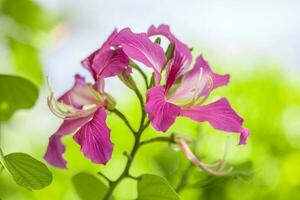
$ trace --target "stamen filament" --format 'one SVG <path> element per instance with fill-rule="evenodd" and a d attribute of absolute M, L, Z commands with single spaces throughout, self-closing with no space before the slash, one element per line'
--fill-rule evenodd
<path fill-rule="evenodd" d="M 217 170 L 212 169 L 212 167 L 214 167 L 220 165 L 221 162 L 222 164 L 222 161 L 217 163 L 209 164 L 203 162 L 196 157 L 191 151 L 187 144 L 183 139 L 179 139 L 178 142 L 179 146 L 188 159 L 195 165 L 199 167 L 203 170 L 211 174 L 220 176 L 224 176 L 230 173 L 232 169 L 232 167 L 226 170 L 221 169 Z"/>

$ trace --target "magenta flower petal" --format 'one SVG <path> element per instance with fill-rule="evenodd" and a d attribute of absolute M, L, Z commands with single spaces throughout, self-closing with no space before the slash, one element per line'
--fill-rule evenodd
<path fill-rule="evenodd" d="M 106 124 L 106 113 L 104 108 L 99 108 L 94 115 L 92 120 L 79 129 L 79 131 L 74 135 L 73 139 L 81 146 L 81 150 L 85 156 L 91 160 L 95 163 L 102 164 L 106 164 L 110 160 L 112 153 L 113 149 L 113 145 L 110 139 L 110 130 Z"/>
<path fill-rule="evenodd" d="M 118 34 L 117 30 L 114 30 L 114 31 L 108 38 L 100 48 L 94 52 L 92 54 L 82 61 L 83 66 L 90 71 L 95 80 L 109 77 L 118 75 L 119 74 L 124 70 L 129 69 L 128 64 L 129 60 L 127 56 L 123 51 L 122 49 L 113 49 L 111 48 L 111 44 L 114 39 Z"/>
<path fill-rule="evenodd" d="M 176 79 L 180 76 L 185 72 L 192 61 L 192 56 L 188 46 L 179 40 L 172 34 L 168 25 L 161 24 L 157 29 L 156 27 L 152 25 L 148 30 L 148 34 L 149 36 L 160 35 L 165 36 L 169 41 L 175 45 L 174 50 L 173 57 L 166 67 L 166 81 L 167 79 L 166 87 L 166 91 L 169 91 L 170 88 Z"/>
<path fill-rule="evenodd" d="M 54 166 L 61 168 L 66 168 L 66 162 L 63 157 L 63 155 L 65 151 L 65 147 L 63 143 L 61 141 L 61 137 L 64 135 L 70 134 L 74 132 L 80 127 L 84 124 L 88 122 L 89 118 L 85 117 L 86 118 L 80 118 L 73 120 L 65 120 L 61 125 L 57 131 L 49 138 L 49 143 L 44 158 L 48 163 Z"/>
<path fill-rule="evenodd" d="M 117 36 L 115 38 L 112 43 L 113 45 L 117 46 L 121 46 L 124 52 L 131 58 L 140 62 L 144 64 L 148 67 L 153 68 L 153 69 L 157 75 L 161 72 L 162 68 L 166 61 L 166 58 L 163 49 L 157 44 L 151 41 L 148 37 L 146 33 L 140 33 L 136 34 L 132 32 L 129 28 L 124 28 L 126 29 L 121 30 Z"/>
<path fill-rule="evenodd" d="M 195 64 L 193 68 L 185 74 L 184 73 L 183 79 L 180 86 L 176 90 L 170 99 L 175 100 L 181 100 L 193 98 L 198 98 L 202 96 L 207 96 L 214 89 L 221 86 L 226 85 L 229 81 L 230 76 L 228 75 L 220 75 L 213 72 L 208 64 L 203 58 L 204 57 L 200 56 L 197 59 Z"/>
<path fill-rule="evenodd" d="M 118 33 L 116 29 L 110 34 L 110 35 L 100 48 L 95 51 L 86 58 L 81 62 L 84 67 L 88 70 L 90 71 L 96 81 L 96 75 L 97 75 L 94 71 L 92 67 L 95 56 L 104 51 L 108 49 L 110 49 L 112 40 L 113 40 Z"/>
<path fill-rule="evenodd" d="M 180 113 L 181 108 L 178 106 L 174 104 L 170 103 L 165 100 L 164 93 L 164 88 L 161 86 L 157 86 L 148 90 L 147 93 L 146 98 L 147 96 L 147 101 L 145 105 L 145 109 L 147 113 L 152 125 L 156 130 L 165 132 L 174 123 L 176 118 Z"/>
<path fill-rule="evenodd" d="M 208 122 L 216 129 L 222 130 L 228 132 L 236 132 L 241 134 L 241 139 L 240 144 L 244 144 L 246 141 L 247 136 L 249 135 L 249 130 L 242 128 L 243 120 L 232 108 L 227 100 L 228 99 L 223 98 L 219 100 L 207 105 L 203 106 L 197 105 L 187 110 L 182 110 L 180 115 L 188 117 L 198 122 L 203 122 L 207 121 Z"/>
<path fill-rule="evenodd" d="M 183 58 L 178 51 L 175 51 L 173 55 L 173 57 L 168 63 L 166 67 L 166 80 L 165 93 L 168 93 L 169 89 L 171 88 L 175 81 L 182 73 L 183 68 L 184 64 L 184 62 Z"/>
<path fill-rule="evenodd" d="M 192 56 L 188 46 L 179 40 L 174 36 L 170 30 L 170 27 L 167 25 L 163 24 L 156 28 L 153 24 L 148 30 L 148 35 L 151 36 L 158 35 L 162 35 L 166 37 L 170 42 L 174 43 L 175 47 L 175 50 L 182 55 L 181 57 L 183 58 L 184 62 L 182 66 L 184 67 L 189 66 L 192 61 Z"/>
<path fill-rule="evenodd" d="M 243 128 L 240 135 L 240 139 L 239 143 L 240 145 L 245 144 L 246 144 L 247 138 L 249 137 L 250 133 L 249 129 L 245 128 Z"/>
<path fill-rule="evenodd" d="M 63 158 L 63 155 L 65 151 L 65 146 L 61 141 L 61 139 L 62 135 L 53 134 L 49 139 L 49 142 L 46 154 L 45 153 L 44 159 L 50 164 L 56 167 L 61 168 L 66 168 L 67 161 Z"/>
<path fill-rule="evenodd" d="M 95 96 L 89 88 L 84 78 L 84 77 L 81 76 L 77 74 L 75 76 L 75 82 L 72 88 L 61 96 L 58 100 L 60 102 L 65 104 L 74 106 L 76 108 L 80 108 L 84 105 L 88 105 L 97 103 L 97 100 Z"/>
<path fill-rule="evenodd" d="M 101 79 L 118 75 L 125 70 L 127 70 L 128 66 L 129 60 L 127 56 L 123 51 L 122 49 L 110 50 L 112 49 L 108 49 L 96 55 L 95 56 L 92 64 L 91 67 L 92 70 L 95 75 L 96 79 Z"/>

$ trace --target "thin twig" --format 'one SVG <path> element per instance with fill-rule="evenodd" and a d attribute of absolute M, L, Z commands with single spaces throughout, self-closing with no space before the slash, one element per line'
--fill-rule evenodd
<path fill-rule="evenodd" d="M 143 72 L 143 71 L 135 62 L 131 61 L 130 61 L 129 65 L 135 69 L 140 73 L 143 78 L 145 82 L 146 88 L 148 89 L 149 88 L 147 75 Z"/>
<path fill-rule="evenodd" d="M 101 172 L 96 173 L 106 180 L 109 184 L 110 186 L 112 182 L 112 180 L 111 180 L 104 174 Z"/>
<path fill-rule="evenodd" d="M 156 142 L 162 142 L 175 143 L 174 138 L 175 137 L 172 136 L 168 137 L 157 137 L 142 141 L 141 143 L 140 141 L 140 146 L 151 143 Z"/>
<path fill-rule="evenodd" d="M 126 125 L 130 130 L 133 134 L 136 134 L 136 132 L 131 125 L 129 121 L 126 117 L 122 112 L 115 108 L 112 110 L 110 111 L 115 114 L 122 120 L 123 120 Z"/>
<path fill-rule="evenodd" d="M 143 126 L 146 116 L 146 114 L 144 110 L 144 104 L 143 97 L 139 90 L 137 89 L 135 90 L 134 91 L 136 95 L 139 100 L 140 104 L 140 108 L 142 112 L 141 121 L 140 120 L 140 124 L 139 128 L 140 126 L 138 133 L 139 131 L 141 135 L 142 131 L 141 128 L 142 130 Z"/>

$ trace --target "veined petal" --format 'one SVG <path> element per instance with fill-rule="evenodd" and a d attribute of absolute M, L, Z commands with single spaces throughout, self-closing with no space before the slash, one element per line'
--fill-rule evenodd
<path fill-rule="evenodd" d="M 65 120 L 59 128 L 49 139 L 49 141 L 46 153 L 45 152 L 44 158 L 48 163 L 54 166 L 61 168 L 66 168 L 66 163 L 67 163 L 63 157 L 63 155 L 65 151 L 65 146 L 61 141 L 62 136 L 70 134 L 74 132 L 80 127 L 86 123 L 87 123 L 89 119 L 90 118 L 86 117 L 84 118 L 80 118 L 73 120 Z"/>
<path fill-rule="evenodd" d="M 173 57 L 166 67 L 166 92 L 168 92 L 170 88 L 178 77 L 179 77 L 185 73 L 192 61 L 192 56 L 188 46 L 179 40 L 174 36 L 170 30 L 170 26 L 163 24 L 156 28 L 153 24 L 148 30 L 148 34 L 149 36 L 160 35 L 165 36 L 170 42 L 174 44 L 174 50 Z"/>
<path fill-rule="evenodd" d="M 203 122 L 207 121 L 208 122 L 216 129 L 222 130 L 228 132 L 236 132 L 241 134 L 240 140 L 240 144 L 245 144 L 249 133 L 248 129 L 242 128 L 243 120 L 232 108 L 227 100 L 228 99 L 223 98 L 219 100 L 207 105 L 203 106 L 197 105 L 187 110 L 182 110 L 180 115 L 188 117 L 198 122 Z"/>
<path fill-rule="evenodd" d="M 76 74 L 75 77 L 75 82 L 72 88 L 61 96 L 58 100 L 60 102 L 69 105 L 73 106 L 76 108 L 80 108 L 84 105 L 96 104 L 97 102 L 97 100 L 95 96 L 91 90 L 89 89 L 87 84 L 84 78 L 78 74 Z"/>
<path fill-rule="evenodd" d="M 94 68 L 98 69 L 96 68 L 98 67 L 93 66 L 94 60 L 97 55 L 102 53 L 102 52 L 107 50 L 111 48 L 111 43 L 115 37 L 118 33 L 116 29 L 110 34 L 110 35 L 100 48 L 95 51 L 86 58 L 81 62 L 84 67 L 92 74 L 95 80 L 97 79 L 97 74 Z"/>
<path fill-rule="evenodd" d="M 145 105 L 145 109 L 148 114 L 150 120 L 152 125 L 156 130 L 165 132 L 174 123 L 176 118 L 180 113 L 181 108 L 178 106 L 174 104 L 170 103 L 165 100 L 164 93 L 164 89 L 163 87 L 159 85 L 148 90 L 147 93 L 146 98 L 147 96 L 147 101 Z"/>
<path fill-rule="evenodd" d="M 130 68 L 128 66 L 129 60 L 127 56 L 123 51 L 122 49 L 110 50 L 112 49 L 107 49 L 107 50 L 100 52 L 96 55 L 95 56 L 91 66 L 91 68 L 94 74 L 93 76 L 97 78 L 94 80 L 101 79 L 118 75 L 128 68 Z"/>
<path fill-rule="evenodd" d="M 172 32 L 171 33 L 170 28 L 168 25 L 162 24 L 156 28 L 154 25 L 150 26 L 150 27 L 148 30 L 148 34 L 149 36 L 160 35 L 165 36 L 170 42 L 174 43 L 175 47 L 175 51 L 177 51 L 177 53 L 181 54 L 182 60 L 184 61 L 182 67 L 186 67 L 189 66 L 192 61 L 192 56 L 188 46 L 176 38 Z"/>
<path fill-rule="evenodd" d="M 173 54 L 173 58 L 169 61 L 166 67 L 166 79 L 165 94 L 167 94 L 172 86 L 176 80 L 180 75 L 182 73 L 183 65 L 184 67 L 184 62 L 183 58 L 178 51 L 175 51 Z"/>
<path fill-rule="evenodd" d="M 157 44 L 151 41 L 148 37 L 146 33 L 140 33 L 136 34 L 132 32 L 129 28 L 124 28 L 126 29 L 121 30 L 117 36 L 115 38 L 112 43 L 113 45 L 117 46 L 121 46 L 123 50 L 129 57 L 142 63 L 149 67 L 153 68 L 157 75 L 161 72 L 162 68 L 166 61 L 166 58 L 163 49 Z"/>
<path fill-rule="evenodd" d="M 74 136 L 73 139 L 81 146 L 81 150 L 85 156 L 91 160 L 95 163 L 102 164 L 106 164 L 110 160 L 112 153 L 113 149 L 113 145 L 110 139 L 110 130 L 106 124 L 106 113 L 104 108 L 99 108 L 94 115 L 92 120 L 87 123 L 82 127 L 78 131 Z"/>
<path fill-rule="evenodd" d="M 230 76 L 228 74 L 226 75 L 220 75 L 213 72 L 208 64 L 203 58 L 204 57 L 200 56 L 197 59 L 195 64 L 193 68 L 185 74 L 183 75 L 183 79 L 180 85 L 173 94 L 170 99 L 173 100 L 180 100 L 189 99 L 193 98 L 196 99 L 202 96 L 208 96 L 211 91 L 216 88 L 227 84 L 229 81 Z"/>
<path fill-rule="evenodd" d="M 62 135 L 53 134 L 49 139 L 48 147 L 46 152 L 44 156 L 44 159 L 50 164 L 56 167 L 61 168 L 66 168 L 67 161 L 63 158 L 63 155 L 65 151 L 65 146 L 62 142 L 61 139 Z"/>

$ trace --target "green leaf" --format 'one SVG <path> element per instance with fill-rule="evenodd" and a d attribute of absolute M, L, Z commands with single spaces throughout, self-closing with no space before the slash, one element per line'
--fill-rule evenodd
<path fill-rule="evenodd" d="M 171 187 L 165 178 L 159 176 L 148 174 L 146 174 L 141 177 L 141 179 L 138 183 L 138 199 L 141 200 L 180 200 L 180 198 L 173 188 Z"/>
<path fill-rule="evenodd" d="M 35 2 L 31 0 L 4 0 L 2 3 L 2 13 L 11 18 L 17 23 L 31 29 L 32 30 L 47 30 L 53 23 L 53 22 L 50 15 L 40 6 Z"/>
<path fill-rule="evenodd" d="M 164 148 L 156 154 L 153 159 L 155 167 L 160 171 L 160 174 L 168 180 L 169 184 L 173 186 L 179 184 L 177 183 L 179 180 L 179 176 L 185 168 L 185 165 L 186 159 L 183 158 L 183 154 L 179 152 L 177 152 L 170 148 Z"/>
<path fill-rule="evenodd" d="M 27 154 L 21 153 L 14 153 L 4 156 L 4 163 L 6 168 L 10 173 L 17 184 L 28 189 L 33 190 L 38 190 L 43 188 L 49 185 L 52 181 L 52 174 L 46 166 L 45 164 L 39 161 Z"/>
<path fill-rule="evenodd" d="M 44 77 L 42 67 L 39 56 L 39 53 L 37 49 L 31 45 L 17 40 L 14 38 L 10 37 L 8 38 L 8 42 L 10 49 L 12 59 L 15 65 L 15 69 L 17 73 L 40 85 L 44 82 Z"/>
<path fill-rule="evenodd" d="M 75 189 L 82 200 L 99 200 L 103 199 L 108 189 L 108 187 L 97 178 L 96 177 L 92 175 L 87 173 L 81 172 L 72 177 L 72 181 L 75 188 Z"/>
<path fill-rule="evenodd" d="M 21 109 L 27 109 L 33 107 L 38 97 L 38 88 L 31 82 L 23 78 L 16 76 L 6 75 L 0 74 L 0 122 L 8 120 L 13 114 L 16 110 Z"/>

